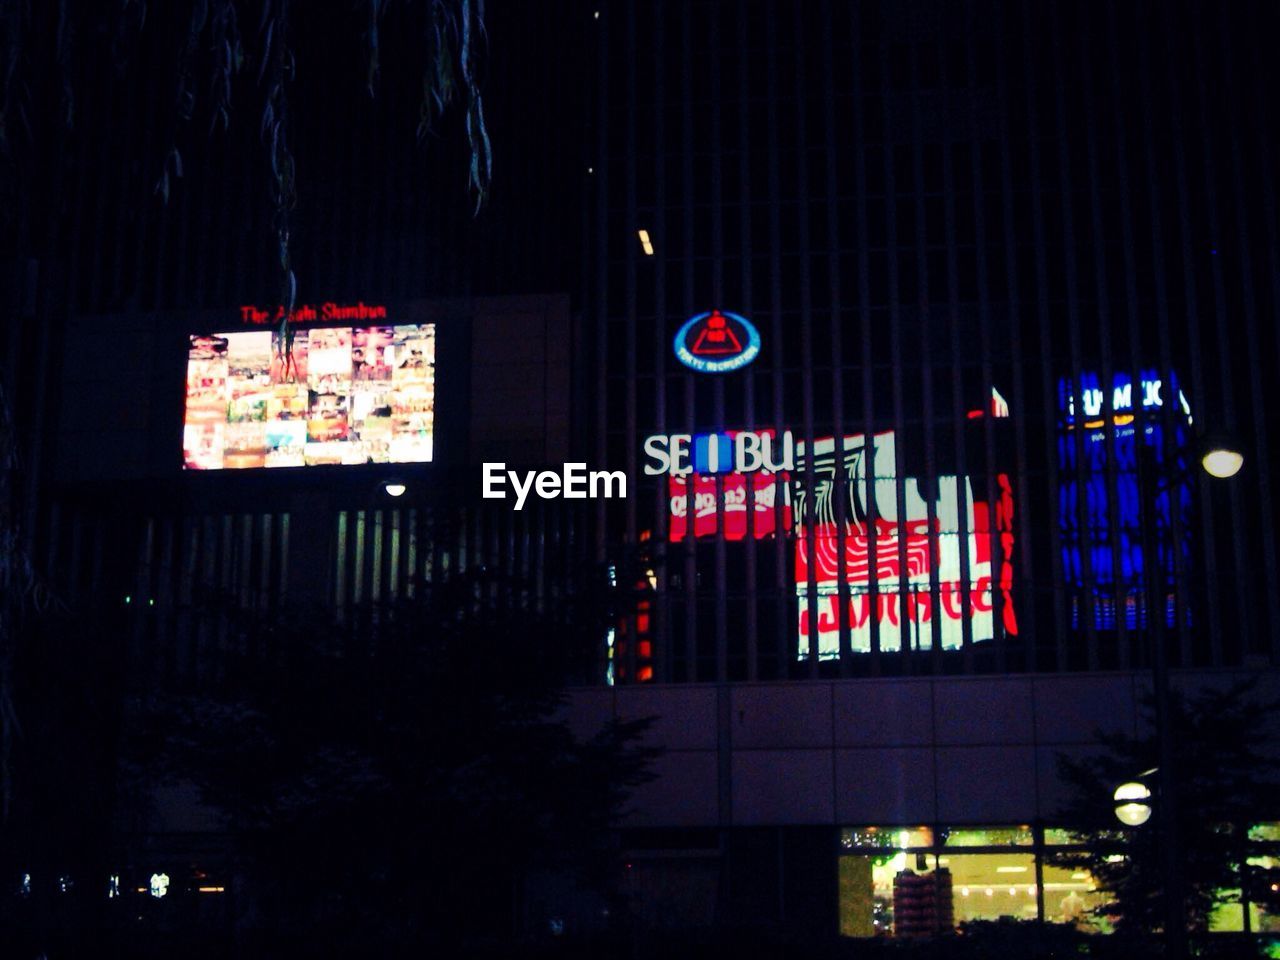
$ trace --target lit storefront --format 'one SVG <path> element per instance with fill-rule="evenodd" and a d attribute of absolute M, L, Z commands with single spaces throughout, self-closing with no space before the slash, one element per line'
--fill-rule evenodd
<path fill-rule="evenodd" d="M 1028 825 L 1006 827 L 941 829 L 876 827 L 846 828 L 841 831 L 840 877 L 841 933 L 853 937 L 884 936 L 903 937 L 945 934 L 966 922 L 985 920 L 1043 920 L 1073 924 L 1084 931 L 1105 932 L 1109 925 L 1094 912 L 1108 901 L 1087 871 L 1055 865 L 1052 861 L 1063 831 L 1047 830 L 1040 835 Z"/>
<path fill-rule="evenodd" d="M 973 828 L 866 826 L 840 829 L 839 872 L 840 933 L 848 937 L 911 937 L 945 935 L 972 921 L 1037 921 L 1069 925 L 1084 933 L 1111 933 L 1114 925 L 1107 909 L 1116 903 L 1087 868 L 1068 861 L 1091 849 L 1113 849 L 1115 859 L 1123 858 L 1124 841 L 1120 834 L 1090 838 L 1064 828 L 1021 826 Z M 1208 922 L 1211 932 L 1280 933 L 1280 917 L 1237 888 L 1219 890 Z M 1271 882 L 1269 872 L 1280 867 L 1280 824 L 1254 825 L 1249 831 L 1250 851 L 1245 872 L 1252 882 Z"/>

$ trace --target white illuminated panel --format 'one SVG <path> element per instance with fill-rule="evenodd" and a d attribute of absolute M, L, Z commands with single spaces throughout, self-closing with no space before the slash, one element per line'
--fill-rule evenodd
<path fill-rule="evenodd" d="M 936 622 L 943 650 L 962 647 L 966 620 L 972 642 L 991 640 L 999 629 L 1010 635 L 1018 633 L 1012 595 L 1012 495 L 1007 474 L 996 477 L 997 498 L 994 503 L 976 500 L 969 477 L 938 476 L 932 518 L 917 477 L 902 477 L 904 515 L 898 516 L 895 435 L 891 432 L 876 435 L 869 446 L 862 435 L 844 436 L 842 461 L 837 463 L 834 438 L 816 438 L 812 455 L 798 442 L 796 460 L 800 475 L 794 485 L 795 527 L 795 586 L 798 603 L 798 656 L 808 656 L 811 625 L 817 635 L 819 660 L 838 657 L 842 622 L 848 624 L 850 651 L 863 654 L 871 649 L 871 622 L 877 622 L 880 651 L 930 648 Z M 845 471 L 845 528 L 841 558 L 835 498 L 835 471 Z M 874 512 L 866 501 L 868 457 L 874 461 Z M 813 514 L 812 572 L 806 518 Z M 804 474 L 814 471 L 812 504 Z M 809 581 L 811 571 L 817 589 L 810 598 Z M 846 595 L 843 605 L 839 594 L 843 577 Z"/>

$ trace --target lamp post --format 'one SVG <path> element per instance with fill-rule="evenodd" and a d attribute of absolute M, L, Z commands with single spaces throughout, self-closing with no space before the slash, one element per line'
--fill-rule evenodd
<path fill-rule="evenodd" d="M 1152 809 L 1150 804 L 1151 792 L 1146 785 L 1138 781 L 1131 781 L 1119 786 L 1112 797 L 1116 801 L 1115 815 L 1125 826 L 1136 827 L 1145 824 L 1151 816 Z"/>
<path fill-rule="evenodd" d="M 1157 498 L 1162 491 L 1172 494 L 1177 484 L 1190 476 L 1190 468 L 1176 469 L 1180 456 L 1173 456 L 1166 464 L 1156 460 L 1154 451 L 1145 443 L 1141 423 L 1135 428 L 1135 447 L 1140 514 L 1139 520 L 1147 628 L 1150 646 L 1159 760 L 1157 817 L 1164 874 L 1164 927 L 1166 956 L 1178 960 L 1187 957 L 1187 938 L 1182 870 L 1181 840 L 1178 830 L 1174 732 L 1172 728 L 1169 663 L 1164 612 L 1164 566 L 1154 543 L 1154 528 L 1157 517 Z M 1238 473 L 1243 464 L 1243 454 L 1222 437 L 1209 437 L 1199 443 L 1196 451 L 1180 450 L 1179 454 L 1194 452 L 1204 472 L 1218 478 L 1228 478 Z"/>

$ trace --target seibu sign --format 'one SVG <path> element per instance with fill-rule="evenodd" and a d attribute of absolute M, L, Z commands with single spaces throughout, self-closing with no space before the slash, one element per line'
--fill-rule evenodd
<path fill-rule="evenodd" d="M 652 435 L 644 440 L 644 450 L 649 459 L 644 468 L 645 475 L 686 476 L 690 474 L 749 473 L 760 471 L 775 473 L 795 470 L 795 444 L 791 433 L 785 430 L 779 439 L 772 431 L 738 431 L 733 433 Z"/>
<path fill-rule="evenodd" d="M 655 435 L 647 438 L 643 446 L 650 459 L 643 470 L 650 476 L 667 475 L 670 510 L 668 536 L 673 541 L 683 540 L 691 532 L 694 537 L 712 536 L 720 529 L 727 540 L 740 540 L 750 535 L 761 539 L 790 528 L 790 509 L 787 484 L 795 463 L 795 443 L 789 430 L 777 436 L 773 430 L 759 431 L 737 431 L 697 435 L 687 434 Z"/>

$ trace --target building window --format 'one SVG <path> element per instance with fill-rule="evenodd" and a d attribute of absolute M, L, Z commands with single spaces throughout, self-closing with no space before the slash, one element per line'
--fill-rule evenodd
<path fill-rule="evenodd" d="M 1096 882 L 1088 870 L 1078 867 L 1057 866 L 1047 862 L 1042 865 L 1044 920 L 1055 923 L 1069 923 L 1086 932 L 1108 933 L 1112 930 L 1111 920 L 1101 914 L 1101 909 L 1114 900 L 1108 894 L 1097 889 Z"/>
<path fill-rule="evenodd" d="M 877 825 L 842 829 L 839 862 L 840 932 L 849 937 L 914 937 L 946 934 L 969 922 L 1039 920 L 1070 924 L 1085 932 L 1109 932 L 1112 926 L 1102 911 L 1111 900 L 1086 869 L 1052 863 L 1072 846 L 1082 846 L 1080 835 L 1058 827 L 1038 831 L 1030 825 L 944 827 Z"/>
<path fill-rule="evenodd" d="M 939 858 L 940 865 L 950 870 L 952 878 L 955 920 L 957 924 L 975 920 L 1035 920 L 1038 916 L 1035 854 L 998 852 L 955 855 Z"/>
<path fill-rule="evenodd" d="M 1030 825 L 1023 825 L 1014 827 L 968 828 L 944 831 L 944 845 L 948 847 L 988 847 L 1011 846 L 1030 846 L 1034 844 L 1034 834 Z"/>

